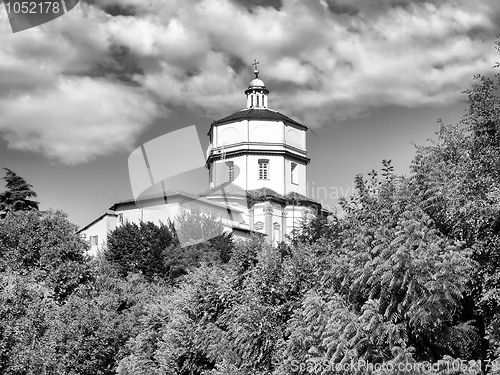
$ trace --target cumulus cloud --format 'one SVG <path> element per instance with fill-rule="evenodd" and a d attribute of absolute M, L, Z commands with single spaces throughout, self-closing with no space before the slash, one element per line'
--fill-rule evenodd
<path fill-rule="evenodd" d="M 63 17 L 31 31 L 12 35 L 0 29 L 0 132 L 11 147 L 40 152 L 53 159 L 69 163 L 77 163 L 131 147 L 137 137 L 158 116 L 166 115 L 160 108 L 182 107 L 200 115 L 215 118 L 227 115 L 245 105 L 243 92 L 252 77 L 251 63 L 255 57 L 260 61 L 261 77 L 271 91 L 270 107 L 290 115 L 312 127 L 328 126 L 339 120 L 368 113 L 371 109 L 387 105 L 414 107 L 452 103 L 461 97 L 473 74 L 488 71 L 496 60 L 494 43 L 500 8 L 495 0 L 482 0 L 472 4 L 465 0 L 323 0 L 301 1 L 259 0 L 248 2 L 233 0 L 162 1 L 158 0 L 87 0 Z M 45 124 L 37 128 L 36 122 Z"/>
<path fill-rule="evenodd" d="M 96 157 L 118 151 L 133 149 L 135 139 L 142 130 L 143 124 L 148 123 L 157 115 L 157 108 L 141 93 L 142 89 L 84 77 L 67 77 L 61 76 L 52 88 L 35 93 L 0 99 L 0 129 L 11 148 L 39 152 L 50 159 L 62 161 L 67 164 L 73 164 L 85 162 Z"/>

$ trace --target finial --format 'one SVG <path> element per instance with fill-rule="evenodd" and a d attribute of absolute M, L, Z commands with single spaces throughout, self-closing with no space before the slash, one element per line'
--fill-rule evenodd
<path fill-rule="evenodd" d="M 257 59 L 254 59 L 254 63 L 252 64 L 254 67 L 254 73 L 256 78 L 258 78 L 259 71 L 257 67 L 257 65 L 260 63 L 255 60 Z"/>

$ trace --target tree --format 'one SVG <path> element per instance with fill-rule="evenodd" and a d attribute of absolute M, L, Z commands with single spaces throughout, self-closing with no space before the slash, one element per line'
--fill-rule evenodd
<path fill-rule="evenodd" d="M 44 281 L 53 291 L 57 300 L 65 300 L 80 284 L 88 282 L 91 277 L 87 262 L 88 258 L 85 254 L 88 249 L 88 244 L 81 236 L 76 233 L 77 227 L 68 221 L 67 215 L 60 211 L 16 211 L 8 215 L 4 220 L 0 221 L 0 271 L 11 271 L 23 275 L 30 275 L 38 281 Z"/>
<path fill-rule="evenodd" d="M 144 314 L 144 306 L 158 300 L 168 293 L 170 289 L 164 284 L 147 282 L 141 275 L 133 274 L 125 280 L 109 274 L 108 269 L 99 269 L 92 283 L 83 285 L 62 304 L 56 303 L 53 298 L 53 291 L 42 282 L 37 281 L 30 275 L 22 276 L 12 272 L 0 272 L 0 373 L 8 375 L 28 374 L 81 375 L 115 375 L 118 362 L 127 354 L 126 341 L 139 334 L 139 321 Z"/>
<path fill-rule="evenodd" d="M 186 270 L 195 267 L 199 266 L 201 262 L 207 262 L 211 264 L 221 263 L 227 263 L 231 257 L 233 246 L 233 237 L 232 232 L 224 232 L 225 227 L 220 218 L 215 213 L 204 213 L 197 209 L 188 210 L 182 209 L 180 214 L 176 217 L 176 231 L 181 247 L 177 249 L 177 258 Z"/>
<path fill-rule="evenodd" d="M 438 231 L 428 216 L 418 205 L 412 182 L 384 172 L 382 182 L 377 177 L 377 172 L 372 171 L 367 182 L 360 176 L 356 177 L 357 194 L 349 201 L 342 201 L 347 214 L 341 221 L 340 246 L 331 248 L 327 267 L 321 277 L 322 283 L 309 292 L 290 322 L 288 339 L 283 364 L 290 364 L 293 360 L 338 363 L 361 360 L 372 363 L 381 363 L 402 358 L 418 361 L 436 361 L 446 355 L 470 359 L 477 355 L 481 339 L 476 326 L 463 315 L 464 303 L 470 290 L 470 280 L 478 265 L 469 258 L 470 251 L 461 243 L 448 238 Z M 290 369 L 285 366 L 280 370 L 285 373 Z"/>
<path fill-rule="evenodd" d="M 28 198 L 37 197 L 37 194 L 31 190 L 33 186 L 27 183 L 24 179 L 8 168 L 4 168 L 7 172 L 6 176 L 2 178 L 6 181 L 6 191 L 0 194 L 0 219 L 4 219 L 9 212 L 18 211 L 38 210 L 39 203 Z"/>
<path fill-rule="evenodd" d="M 40 340 L 40 345 L 44 347 L 45 356 L 40 359 L 47 370 L 46 374 L 67 375 L 110 375 L 115 374 L 117 364 L 127 351 L 125 344 L 132 337 L 139 333 L 139 320 L 144 315 L 143 306 L 166 294 L 168 290 L 164 284 L 149 283 L 145 278 L 137 274 L 131 274 L 127 279 L 117 278 L 109 274 L 99 273 L 94 283 L 81 288 L 71 296 L 64 305 L 57 306 L 48 317 L 47 328 Z"/>
<path fill-rule="evenodd" d="M 140 333 L 129 342 L 130 354 L 121 361 L 118 370 L 118 374 L 192 374 L 230 375 L 268 374 L 273 370 L 275 358 L 279 360 L 279 348 L 287 323 L 293 311 L 299 306 L 303 294 L 313 286 L 320 282 L 316 273 L 315 253 L 301 247 L 290 249 L 290 254 L 284 257 L 261 238 L 256 237 L 250 241 L 235 244 L 233 256 L 229 263 L 209 266 L 205 264 L 189 273 L 172 293 L 154 301 L 146 307 L 146 316 L 141 319 Z"/>
<path fill-rule="evenodd" d="M 158 277 L 173 281 L 193 269 L 200 266 L 203 261 L 212 264 L 229 262 L 233 246 L 232 233 L 223 233 L 224 225 L 212 215 L 206 215 L 199 212 L 182 211 L 177 220 L 177 225 L 170 221 L 166 224 L 157 225 L 151 222 L 137 224 L 128 222 L 109 233 L 107 247 L 104 251 L 104 256 L 106 260 L 115 265 L 120 275 L 124 278 L 128 273 L 141 272 L 148 280 Z M 178 238 L 183 238 L 180 244 Z"/>
<path fill-rule="evenodd" d="M 471 293 L 466 304 L 466 315 L 475 320 L 481 336 L 490 340 L 483 340 L 481 357 L 492 359 L 495 351 L 500 355 L 500 338 L 498 334 L 486 334 L 499 331 L 493 327 L 498 321 L 498 311 L 500 305 L 500 217 L 500 166 L 500 98 L 497 94 L 500 87 L 500 74 L 492 78 L 476 75 L 474 86 L 466 91 L 467 97 L 468 111 L 459 124 L 446 126 L 441 121 L 437 139 L 429 146 L 417 147 L 417 154 L 412 167 L 416 192 L 420 200 L 420 205 L 433 221 L 440 232 L 452 240 L 462 242 L 471 249 L 470 258 L 477 262 L 479 266 L 471 281 Z"/>
<path fill-rule="evenodd" d="M 219 217 L 213 213 L 203 213 L 198 209 L 194 208 L 191 210 L 182 209 L 176 220 L 176 230 L 179 240 L 182 245 L 189 245 L 206 241 L 222 234 L 224 229 L 224 226 Z"/>
<path fill-rule="evenodd" d="M 175 233 L 175 229 L 172 223 L 156 225 L 152 222 L 142 222 L 138 224 L 127 222 L 123 225 L 118 227 L 108 234 L 107 247 L 104 252 L 105 259 L 116 266 L 120 275 L 124 277 L 129 273 L 142 273 L 147 279 L 152 279 L 156 276 L 166 278 L 169 274 L 169 267 L 165 260 L 167 253 L 177 246 L 178 242 Z"/>
<path fill-rule="evenodd" d="M 290 236 L 291 244 L 296 246 L 300 243 L 307 244 L 314 244 L 321 240 L 329 242 L 334 242 L 338 236 L 339 229 L 339 222 L 336 216 L 330 215 L 332 216 L 325 217 L 318 215 L 319 216 L 307 217 L 301 220 L 298 227 Z"/>
<path fill-rule="evenodd" d="M 55 307 L 52 297 L 53 292 L 42 283 L 29 276 L 23 276 L 10 272 L 0 272 L 0 373 L 8 375 L 25 374 L 43 374 L 43 361 L 39 360 L 45 356 L 42 338 L 48 328 L 51 314 Z"/>

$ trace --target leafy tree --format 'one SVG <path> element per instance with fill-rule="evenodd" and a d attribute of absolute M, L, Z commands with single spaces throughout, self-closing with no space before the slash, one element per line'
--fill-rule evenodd
<path fill-rule="evenodd" d="M 232 233 L 223 232 L 224 226 L 215 216 L 202 214 L 198 211 L 191 212 L 183 210 L 177 219 L 177 227 L 172 223 L 157 225 L 151 222 L 137 224 L 128 222 L 112 231 L 108 236 L 107 248 L 104 252 L 105 259 L 115 265 L 122 277 L 131 272 L 140 272 L 149 279 L 156 277 L 167 278 L 173 280 L 180 276 L 184 275 L 204 262 L 212 264 L 219 263 L 227 263 L 231 256 L 233 245 Z M 178 238 L 184 239 L 180 244 Z"/>
<path fill-rule="evenodd" d="M 421 206 L 434 222 L 437 228 L 450 239 L 463 242 L 472 252 L 470 258 L 478 262 L 479 266 L 471 283 L 472 292 L 466 303 L 468 317 L 475 320 L 481 337 L 489 337 L 490 341 L 483 340 L 481 357 L 485 360 L 497 350 L 499 343 L 498 336 L 485 335 L 487 331 L 495 331 L 491 325 L 495 324 L 497 312 L 500 307 L 500 233 L 500 152 L 499 131 L 500 99 L 497 94 L 500 87 L 500 74 L 492 78 L 481 76 L 475 76 L 476 83 L 466 92 L 469 109 L 458 125 L 446 126 L 441 122 L 437 140 L 431 146 L 417 147 L 417 154 L 412 168 L 415 178 L 416 191 L 421 201 Z"/>
<path fill-rule="evenodd" d="M 81 284 L 89 281 L 91 277 L 87 262 L 88 258 L 85 253 L 88 249 L 88 244 L 76 233 L 77 227 L 68 221 L 66 214 L 59 211 L 49 211 L 45 212 L 35 211 L 19 211 L 11 213 L 5 220 L 0 221 L 0 270 L 13 272 L 24 275 L 31 275 L 36 280 L 45 282 L 53 291 L 56 299 L 63 300 L 67 297 Z"/>
<path fill-rule="evenodd" d="M 323 268 L 322 283 L 307 293 L 300 308 L 296 310 L 288 328 L 290 338 L 286 342 L 280 373 L 289 373 L 293 360 L 332 363 L 342 363 L 361 360 L 372 363 L 403 360 L 420 361 L 435 361 L 447 356 L 472 359 L 481 341 L 477 327 L 464 316 L 464 302 L 470 290 L 470 278 L 478 266 L 469 258 L 470 252 L 462 243 L 449 239 L 436 229 L 431 219 L 417 206 L 412 181 L 393 176 L 386 161 L 382 181 L 378 180 L 376 171 L 370 172 L 370 178 L 367 182 L 360 175 L 356 179 L 357 193 L 349 202 L 343 201 L 347 215 L 341 220 L 340 247 L 333 246 L 327 256 L 329 267 Z"/>
<path fill-rule="evenodd" d="M 37 196 L 35 192 L 31 190 L 33 186 L 27 183 L 24 179 L 8 168 L 3 168 L 8 173 L 3 178 L 6 182 L 6 191 L 0 194 L 0 219 L 4 219 L 9 212 L 20 211 L 38 210 L 39 202 L 28 199 Z"/>
<path fill-rule="evenodd" d="M 168 288 L 162 283 L 154 284 L 149 283 L 145 278 L 137 274 L 132 274 L 126 279 L 117 278 L 111 275 L 100 273 L 96 278 L 94 283 L 81 288 L 69 298 L 67 302 L 53 311 L 49 321 L 47 330 L 42 338 L 42 343 L 47 354 L 42 360 L 48 373 L 66 375 L 108 375 L 115 374 L 118 363 L 127 353 L 125 345 L 128 340 L 138 334 L 139 321 L 143 315 L 143 306 L 168 292 Z"/>
<path fill-rule="evenodd" d="M 300 243 L 305 244 L 313 244 L 320 241 L 332 243 L 332 242 L 336 241 L 340 229 L 337 217 L 332 215 L 327 217 L 319 216 L 307 217 L 299 221 L 299 226 L 290 236 L 291 244 L 296 246 Z"/>
<path fill-rule="evenodd" d="M 304 248 L 293 248 L 288 256 L 282 257 L 278 250 L 271 247 L 260 237 L 250 241 L 235 244 L 233 256 L 228 264 L 207 266 L 203 265 L 187 275 L 173 294 L 155 301 L 146 308 L 148 312 L 141 325 L 140 334 L 128 342 L 132 353 L 120 362 L 118 374 L 199 374 L 203 373 L 216 375 L 227 374 L 265 374 L 272 371 L 287 322 L 296 308 L 300 306 L 301 296 L 315 284 L 319 283 L 315 270 L 315 255 Z"/>
<path fill-rule="evenodd" d="M 43 284 L 28 276 L 21 276 L 12 272 L 0 272 L 0 373 L 8 375 L 27 374 L 45 374 L 43 362 L 39 360 L 45 356 L 45 348 L 41 339 L 48 329 L 51 313 L 56 306 L 53 300 L 53 292 Z"/>
<path fill-rule="evenodd" d="M 200 260 L 211 262 L 218 262 L 227 263 L 231 256 L 233 245 L 233 237 L 231 232 L 224 232 L 225 227 L 220 218 L 215 213 L 202 213 L 199 209 L 187 210 L 183 209 L 176 219 L 176 232 L 182 246 L 189 255 L 188 256 L 196 259 L 190 264 L 199 264 Z"/>
<path fill-rule="evenodd" d="M 139 334 L 129 341 L 130 354 L 121 361 L 118 367 L 118 374 L 124 375 L 133 374 L 200 374 L 204 370 L 213 369 L 213 361 L 208 359 L 199 341 L 206 322 L 213 321 L 224 308 L 225 302 L 219 298 L 220 294 L 227 296 L 227 304 L 231 299 L 227 284 L 223 283 L 225 272 L 217 267 L 202 267 L 189 274 L 179 287 L 172 294 L 159 297 L 149 303 L 145 308 L 146 315 L 141 321 Z"/>
<path fill-rule="evenodd" d="M 500 100 L 497 95 L 500 79 L 498 75 L 494 78 L 476 77 L 479 82 L 467 91 L 469 112 L 457 126 L 445 126 L 441 123 L 438 139 L 430 146 L 418 147 L 410 178 L 400 178 L 393 175 L 389 161 L 385 161 L 381 181 L 373 170 L 366 182 L 360 174 L 355 179 L 357 195 L 341 201 L 347 214 L 339 223 L 340 229 L 337 241 L 322 242 L 329 249 L 331 267 L 324 270 L 322 287 L 310 292 L 292 320 L 280 370 L 287 374 L 292 359 L 341 362 L 360 359 L 386 363 L 457 358 L 474 359 L 495 359 L 500 354 L 498 329 L 500 244 L 500 168 L 499 116 Z M 314 235 L 325 228 L 313 224 L 306 228 L 302 241 L 319 242 Z"/>
<path fill-rule="evenodd" d="M 176 218 L 176 230 L 179 241 L 183 245 L 189 245 L 201 242 L 204 242 L 210 239 L 221 235 L 224 230 L 224 226 L 219 217 L 214 213 L 203 213 L 198 209 L 194 208 L 191 210 L 182 209 L 180 213 Z"/>
<path fill-rule="evenodd" d="M 144 314 L 144 306 L 169 293 L 169 289 L 165 284 L 148 282 L 140 275 L 130 275 L 126 280 L 110 275 L 105 267 L 98 271 L 93 283 L 83 285 L 62 304 L 54 302 L 52 290 L 29 276 L 21 276 L 11 272 L 0 273 L 0 373 L 9 375 L 28 374 L 81 375 L 89 374 L 111 375 L 116 373 L 117 364 L 127 353 L 125 342 L 139 333 L 139 321 Z"/>
<path fill-rule="evenodd" d="M 185 246 L 179 246 L 171 248 L 165 255 L 164 261 L 169 273 L 169 277 L 173 279 L 186 274 L 205 263 L 211 265 L 223 263 L 227 263 L 231 257 L 234 245 L 232 233 L 222 233 L 222 234 L 204 241 Z"/>
<path fill-rule="evenodd" d="M 168 277 L 169 272 L 169 268 L 165 261 L 168 252 L 178 244 L 175 235 L 175 230 L 171 222 L 165 224 L 161 223 L 159 226 L 151 222 L 142 222 L 138 224 L 127 222 L 108 233 L 107 247 L 104 252 L 105 259 L 116 266 L 120 275 L 124 277 L 129 273 L 135 273 L 140 272 L 150 280 L 156 276 L 163 277 Z"/>

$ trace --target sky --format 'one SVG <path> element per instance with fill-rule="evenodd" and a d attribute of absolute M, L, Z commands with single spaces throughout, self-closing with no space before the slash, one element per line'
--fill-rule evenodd
<path fill-rule="evenodd" d="M 425 146 L 438 129 L 437 120 L 442 119 L 445 124 L 456 124 L 466 109 L 464 90 L 470 88 L 475 74 L 491 75 L 495 73 L 493 66 L 500 56 L 495 48 L 500 22 L 500 3 L 495 0 L 264 0 L 81 0 L 76 7 L 65 15 L 43 25 L 16 33 L 11 30 L 5 9 L 0 5 L 0 166 L 11 169 L 31 183 L 42 209 L 60 209 L 67 213 L 71 221 L 82 228 L 101 215 L 116 202 L 132 198 L 128 167 L 128 156 L 144 143 L 169 132 L 195 124 L 202 147 L 208 147 L 207 133 L 212 122 L 246 107 L 244 91 L 253 77 L 252 61 L 259 61 L 260 77 L 269 89 L 269 108 L 276 110 L 308 126 L 308 195 L 332 209 L 339 197 L 352 195 L 354 175 L 381 168 L 381 159 L 392 159 L 396 174 L 409 175 L 415 149 L 412 143 Z M 167 187 L 197 193 L 208 185 L 208 171 L 202 167 L 164 181 Z M 167 164 L 183 162 L 178 160 L 164 160 Z"/>

